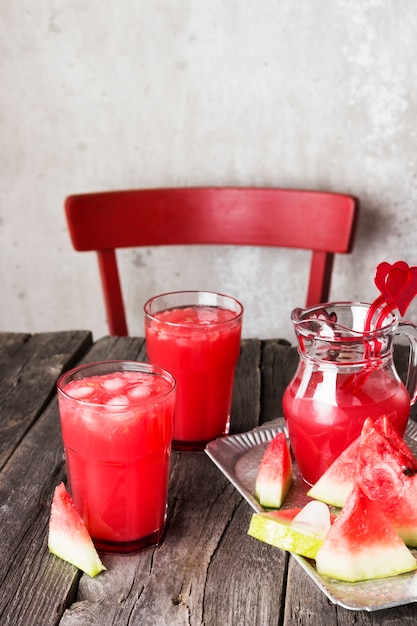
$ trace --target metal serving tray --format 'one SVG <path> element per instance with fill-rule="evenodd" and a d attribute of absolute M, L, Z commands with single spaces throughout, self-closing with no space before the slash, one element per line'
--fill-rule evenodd
<path fill-rule="evenodd" d="M 265 511 L 254 496 L 256 478 L 258 467 L 266 447 L 280 430 L 287 434 L 284 418 L 279 418 L 246 433 L 223 437 L 210 442 L 206 447 L 205 452 L 247 501 L 255 512 Z M 403 605 L 417 601 L 417 573 L 413 572 L 388 578 L 352 583 L 338 581 L 319 575 L 315 567 L 315 561 L 293 554 L 294 558 L 308 574 L 330 601 L 347 609 L 373 611 Z M 292 486 L 282 508 L 303 507 L 310 499 L 306 494 L 308 487 L 301 477 L 298 468 L 294 462 Z M 410 421 L 406 433 L 407 443 L 417 457 L 417 424 Z M 413 554 L 417 559 L 417 550 L 411 550 Z"/>

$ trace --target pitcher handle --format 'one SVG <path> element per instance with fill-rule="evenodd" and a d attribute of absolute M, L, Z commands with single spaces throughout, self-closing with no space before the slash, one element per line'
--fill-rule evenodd
<path fill-rule="evenodd" d="M 407 374 L 405 384 L 411 400 L 409 404 L 413 405 L 416 401 L 417 397 L 417 327 L 412 322 L 404 321 L 399 321 L 398 326 L 397 335 L 401 335 L 407 338 L 410 346 L 409 355 Z"/>

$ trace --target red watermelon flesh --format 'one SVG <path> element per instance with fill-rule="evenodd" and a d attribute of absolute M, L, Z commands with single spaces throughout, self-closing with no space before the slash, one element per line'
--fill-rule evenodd
<path fill-rule="evenodd" d="M 394 447 L 389 439 L 383 435 L 371 420 L 366 420 L 361 434 L 360 455 L 360 465 L 358 481 L 361 488 L 368 498 L 375 502 L 407 545 L 417 546 L 417 474 L 416 461 L 406 444 L 400 446 L 400 449 Z"/>
<path fill-rule="evenodd" d="M 346 500 L 354 485 L 359 464 L 359 453 L 360 437 L 359 437 L 351 443 L 331 465 L 311 488 L 306 494 L 310 497 L 336 507 L 342 508 L 345 504 Z"/>
<path fill-rule="evenodd" d="M 388 577 L 415 570 L 417 566 L 416 560 L 401 538 L 397 534 L 377 504 L 368 498 L 362 491 L 358 484 L 354 486 L 341 513 L 329 530 L 316 556 L 316 567 L 319 574 L 335 579 L 352 582 Z"/>
<path fill-rule="evenodd" d="M 399 435 L 388 418 L 384 415 L 375 421 L 374 427 L 380 431 L 389 442 L 394 449 L 398 451 L 399 457 L 411 470 L 417 470 L 417 460 L 403 438 L 399 436 Z M 369 427 L 370 422 L 368 422 L 366 428 Z"/>
<path fill-rule="evenodd" d="M 333 463 L 307 493 L 313 498 L 337 507 L 343 507 L 349 494 L 357 479 L 360 468 L 359 455 L 360 448 L 363 444 L 364 436 L 360 435 Z M 369 418 L 365 422 L 362 429 L 362 433 L 366 433 L 369 438 L 369 429 L 378 434 L 384 440 L 391 451 L 391 455 L 412 472 L 417 469 L 417 460 L 405 442 L 397 433 L 385 415 L 374 422 Z M 372 453 L 370 453 L 370 463 L 372 460 Z M 375 455 L 375 459 L 380 458 Z"/>
<path fill-rule="evenodd" d="M 291 457 L 285 434 L 279 431 L 274 438 L 268 445 L 265 451 L 258 469 L 255 488 L 255 494 L 259 501 L 261 506 L 271 508 L 280 508 L 290 488 L 292 479 L 292 464 Z"/>
<path fill-rule="evenodd" d="M 55 489 L 51 507 L 49 527 L 48 546 L 50 552 L 80 569 L 92 577 L 106 569 L 101 562 L 87 529 L 63 483 L 60 483 Z"/>

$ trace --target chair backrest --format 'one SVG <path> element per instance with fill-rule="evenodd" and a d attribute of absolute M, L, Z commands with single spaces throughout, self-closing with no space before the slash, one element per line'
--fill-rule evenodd
<path fill-rule="evenodd" d="M 114 191 L 71 195 L 65 200 L 65 213 L 74 250 L 97 252 L 110 334 L 122 336 L 128 333 L 125 310 L 115 250 L 126 247 L 196 244 L 257 245 L 307 249 L 312 251 L 309 279 L 306 301 L 307 306 L 328 301 L 329 291 L 335 253 L 349 253 L 352 248 L 359 204 L 355 197 L 336 193 L 272 188 L 236 187 L 190 187 Z"/>

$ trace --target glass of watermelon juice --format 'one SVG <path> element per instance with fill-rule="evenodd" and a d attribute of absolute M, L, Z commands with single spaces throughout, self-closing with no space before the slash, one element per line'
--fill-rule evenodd
<path fill-rule="evenodd" d="M 79 366 L 63 374 L 57 382 L 58 400 L 70 491 L 76 507 L 84 521 L 97 548 L 110 552 L 127 553 L 152 545 L 157 545 L 162 540 L 166 518 L 168 482 L 176 386 L 174 376 L 158 367 L 134 361 L 104 361 Z"/>
<path fill-rule="evenodd" d="M 177 395 L 174 422 L 173 449 L 185 451 L 202 451 L 208 441 L 228 433 L 229 428 L 235 370 L 239 355 L 243 312 L 243 305 L 232 297 L 211 292 L 197 291 L 182 291 L 158 295 L 148 300 L 144 306 L 147 356 L 151 362 L 171 372 L 175 377 L 177 384 Z"/>
<path fill-rule="evenodd" d="M 298 341 L 299 363 L 296 373 L 284 392 L 283 401 L 283 411 L 287 424 L 292 450 L 303 477 L 308 484 L 314 484 L 324 472 L 349 444 L 360 435 L 363 423 L 368 416 L 375 420 L 385 414 L 399 434 L 404 436 L 411 405 L 415 402 L 417 387 L 417 328 L 413 323 L 400 321 L 395 313 L 389 313 L 383 326 L 372 330 L 363 330 L 370 304 L 357 302 L 323 303 L 307 309 L 295 309 L 292 313 L 292 320 Z M 398 335 L 406 336 L 412 349 L 406 384 L 400 379 L 394 365 L 393 354 L 394 338 Z"/>

